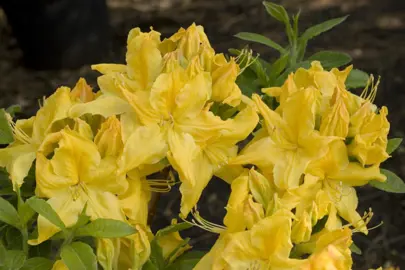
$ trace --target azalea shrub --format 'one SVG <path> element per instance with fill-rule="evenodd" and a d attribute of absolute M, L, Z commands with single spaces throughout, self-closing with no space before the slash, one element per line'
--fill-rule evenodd
<path fill-rule="evenodd" d="M 350 66 L 350 55 L 332 51 L 321 51 L 307 58 L 306 47 L 310 40 L 344 21 L 346 17 L 333 19 L 300 32 L 298 26 L 299 14 L 290 16 L 283 7 L 264 1 L 266 11 L 285 26 L 289 44 L 283 46 L 262 35 L 246 32 L 237 34 L 237 38 L 271 47 L 280 54 L 274 61 L 267 61 L 247 47 L 240 49 L 230 49 L 229 54 L 216 53 L 202 27 L 194 24 L 164 39 L 154 29 L 144 33 L 137 27 L 128 33 L 126 64 L 98 64 L 91 67 L 100 73 L 97 92 L 81 77 L 73 88 L 61 87 L 42 101 L 36 115 L 28 119 L 16 119 L 17 105 L 0 111 L 0 142 L 5 145 L 0 151 L 0 269 L 316 269 L 352 269 L 352 252 L 361 253 L 352 240 L 353 233 L 368 234 L 372 210 L 358 214 L 357 188 L 367 185 L 389 192 L 405 192 L 405 183 L 392 172 L 380 167 L 401 142 L 400 138 L 388 138 L 390 124 L 387 119 L 388 109 L 374 104 L 379 80 Z M 200 215 L 197 208 L 201 193 L 214 176 L 227 182 L 232 187 L 222 224 L 214 224 Z M 180 185 L 180 212 L 171 225 L 156 232 L 151 232 L 149 212 L 157 192 L 169 192 L 173 185 Z M 218 235 L 218 239 L 209 252 L 194 250 L 179 232 L 197 226 Z"/>

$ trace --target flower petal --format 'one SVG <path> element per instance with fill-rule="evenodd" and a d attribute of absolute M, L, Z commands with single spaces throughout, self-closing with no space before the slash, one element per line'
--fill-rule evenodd
<path fill-rule="evenodd" d="M 136 168 L 143 164 L 153 164 L 158 162 L 166 156 L 167 150 L 167 145 L 161 129 L 158 125 L 154 124 L 151 125 L 138 127 L 131 135 L 128 139 L 124 146 L 123 153 L 119 161 L 120 170 L 124 173 Z"/>
<path fill-rule="evenodd" d="M 128 103 L 124 100 L 118 97 L 110 95 L 103 95 L 93 101 L 86 103 L 80 103 L 73 105 L 69 112 L 69 117 L 79 117 L 85 114 L 101 115 L 106 118 L 113 115 L 117 115 L 132 110 Z"/>

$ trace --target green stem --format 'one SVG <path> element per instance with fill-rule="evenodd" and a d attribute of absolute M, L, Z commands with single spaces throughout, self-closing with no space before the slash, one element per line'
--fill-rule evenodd
<path fill-rule="evenodd" d="M 60 254 L 64 246 L 69 245 L 72 241 L 74 237 L 74 233 L 70 232 L 65 235 L 65 238 L 56 255 L 56 258 L 59 258 L 60 256 Z"/>
<path fill-rule="evenodd" d="M 26 227 L 24 226 L 21 230 L 22 237 L 22 241 L 23 251 L 24 252 L 27 257 L 29 252 L 28 239 L 28 231 Z"/>

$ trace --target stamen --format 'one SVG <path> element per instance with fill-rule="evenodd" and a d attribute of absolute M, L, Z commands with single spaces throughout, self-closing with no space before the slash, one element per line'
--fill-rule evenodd
<path fill-rule="evenodd" d="M 374 76 L 371 74 L 368 81 L 366 86 L 360 96 L 363 99 L 372 103 L 374 102 L 378 91 L 378 85 L 379 87 L 381 77 L 379 76 L 377 81 L 378 82 L 374 83 Z"/>
<path fill-rule="evenodd" d="M 17 127 L 15 123 L 12 119 L 12 117 L 8 114 L 6 114 L 8 123 L 9 123 L 15 140 L 17 140 L 25 144 L 30 144 L 32 143 L 31 139 L 22 129 Z"/>
<path fill-rule="evenodd" d="M 200 215 L 197 209 L 193 210 L 192 209 L 191 213 L 194 218 L 194 219 L 191 220 L 191 222 L 185 219 L 182 220 L 197 227 L 210 232 L 219 234 L 226 230 L 226 227 L 221 225 L 216 224 L 208 221 L 200 216 Z"/>
<path fill-rule="evenodd" d="M 173 186 L 179 182 L 176 182 L 175 178 L 172 172 L 170 170 L 169 175 L 169 179 L 165 180 L 155 179 L 148 179 L 147 182 L 149 186 L 149 190 L 153 192 L 161 193 L 165 193 L 170 191 L 172 186 Z"/>
<path fill-rule="evenodd" d="M 255 58 L 254 56 L 253 58 L 253 51 L 250 49 L 246 48 L 245 47 L 235 59 L 235 62 L 240 66 L 240 70 L 238 74 L 239 75 L 247 68 L 251 65 L 258 59 L 260 55 L 258 53 Z"/>

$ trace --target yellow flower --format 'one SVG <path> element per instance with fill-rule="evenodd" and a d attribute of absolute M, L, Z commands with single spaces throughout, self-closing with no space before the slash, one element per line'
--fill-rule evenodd
<path fill-rule="evenodd" d="M 293 246 L 291 242 L 291 220 L 293 216 L 290 212 L 283 210 L 261 220 L 253 226 L 250 230 L 239 232 L 226 234 L 218 240 L 222 242 L 212 251 L 205 256 L 211 259 L 204 258 L 197 264 L 196 269 L 267 269 L 274 267 L 278 269 L 293 269 L 302 264 L 302 260 L 291 259 L 289 258 L 291 250 Z M 214 251 L 214 255 L 210 253 Z"/>
<path fill-rule="evenodd" d="M 260 112 L 263 117 L 268 136 L 264 136 L 247 146 L 236 159 L 231 162 L 233 164 L 254 164 L 264 171 L 267 169 L 260 165 L 269 164 L 265 167 L 272 169 L 274 176 L 274 181 L 277 187 L 284 190 L 298 186 L 302 175 L 311 161 L 323 157 L 327 152 L 329 143 L 337 138 L 322 136 L 315 129 L 315 117 L 314 113 L 318 91 L 312 88 L 308 88 L 297 92 L 288 99 L 283 109 L 282 116 L 269 108 L 263 102 L 258 95 L 254 95 L 253 98 Z"/>
<path fill-rule="evenodd" d="M 357 158 L 362 165 L 368 165 L 379 164 L 387 159 L 389 156 L 386 150 L 388 140 L 387 138 L 390 127 L 387 117 L 388 111 L 386 107 L 382 107 L 379 114 L 373 111 L 372 104 L 369 102 L 365 102 L 355 114 L 351 117 L 350 122 L 349 137 L 354 138 L 348 147 L 349 154 Z"/>
<path fill-rule="evenodd" d="M 66 87 L 61 87 L 51 96 L 44 100 L 43 106 L 39 110 L 35 116 L 25 120 L 18 120 L 15 124 L 10 120 L 12 127 L 15 141 L 7 147 L 3 149 L 0 149 L 0 167 L 6 167 L 12 181 L 14 190 L 22 185 L 24 179 L 28 174 L 36 155 L 36 152 L 42 143 L 46 135 L 49 134 L 53 124 L 57 121 L 67 117 L 67 112 L 72 104 L 70 97 L 70 89 Z"/>
<path fill-rule="evenodd" d="M 101 266 L 106 270 L 137 269 L 141 269 L 150 256 L 151 251 L 150 246 L 150 241 L 153 236 L 151 233 L 149 228 L 141 225 L 136 225 L 137 233 L 126 237 L 113 239 L 97 239 L 97 259 Z"/>
<path fill-rule="evenodd" d="M 348 227 L 332 231 L 322 231 L 313 235 L 308 243 L 298 245 L 296 250 L 305 254 L 312 254 L 302 267 L 301 270 L 322 270 L 326 269 L 341 270 L 351 269 L 352 265 L 352 261 L 350 247 L 352 243 L 352 233 Z"/>
<path fill-rule="evenodd" d="M 234 58 L 231 58 L 229 62 L 225 59 L 224 54 L 218 54 L 213 58 L 214 64 L 214 68 L 212 72 L 212 100 L 217 102 L 221 102 L 229 105 L 234 107 L 239 105 L 241 100 L 242 93 L 235 81 L 238 75 L 239 75 L 240 69 Z"/>
<path fill-rule="evenodd" d="M 67 227 L 74 225 L 85 205 L 87 204 L 86 213 L 93 220 L 99 218 L 107 218 L 125 221 L 125 217 L 119 201 L 115 194 L 122 194 L 129 186 L 124 176 L 117 173 L 117 164 L 108 158 L 102 159 L 97 147 L 94 142 L 67 127 L 59 132 L 48 135 L 37 154 L 36 169 L 36 178 L 37 182 L 36 191 L 36 196 L 48 198 L 48 202 L 58 214 Z M 38 238 L 28 241 L 33 245 L 37 245 L 48 239 L 61 230 L 43 217 L 38 216 Z M 52 152 L 53 156 L 49 157 Z"/>
<path fill-rule="evenodd" d="M 109 156 L 118 157 L 122 152 L 124 147 L 123 144 L 121 132 L 121 124 L 119 120 L 115 116 L 111 116 L 104 122 L 102 124 L 97 134 L 94 139 L 94 141 L 97 146 L 99 151 L 102 158 Z"/>
<path fill-rule="evenodd" d="M 246 137 L 256 125 L 258 118 L 253 109 L 247 108 L 234 119 L 223 121 L 211 112 L 206 104 L 210 97 L 212 91 L 211 78 L 208 73 L 201 71 L 198 62 L 194 62 L 195 67 L 191 66 L 186 70 L 179 67 L 169 73 L 162 73 L 154 83 L 150 92 L 141 91 L 131 92 L 122 87 L 122 92 L 135 112 L 141 126 L 140 130 L 150 130 L 145 137 L 151 142 L 156 142 L 154 148 L 144 148 L 147 152 L 159 147 L 164 150 L 162 143 L 167 143 L 169 151 L 168 158 L 171 164 L 179 172 L 182 183 L 180 190 L 183 195 L 181 212 L 185 217 L 197 202 L 202 191 L 214 173 L 223 166 L 231 155 L 236 155 L 237 148 L 236 143 Z M 129 156 L 125 164 L 133 163 L 133 158 Z M 165 154 L 159 158 L 164 158 Z"/>

